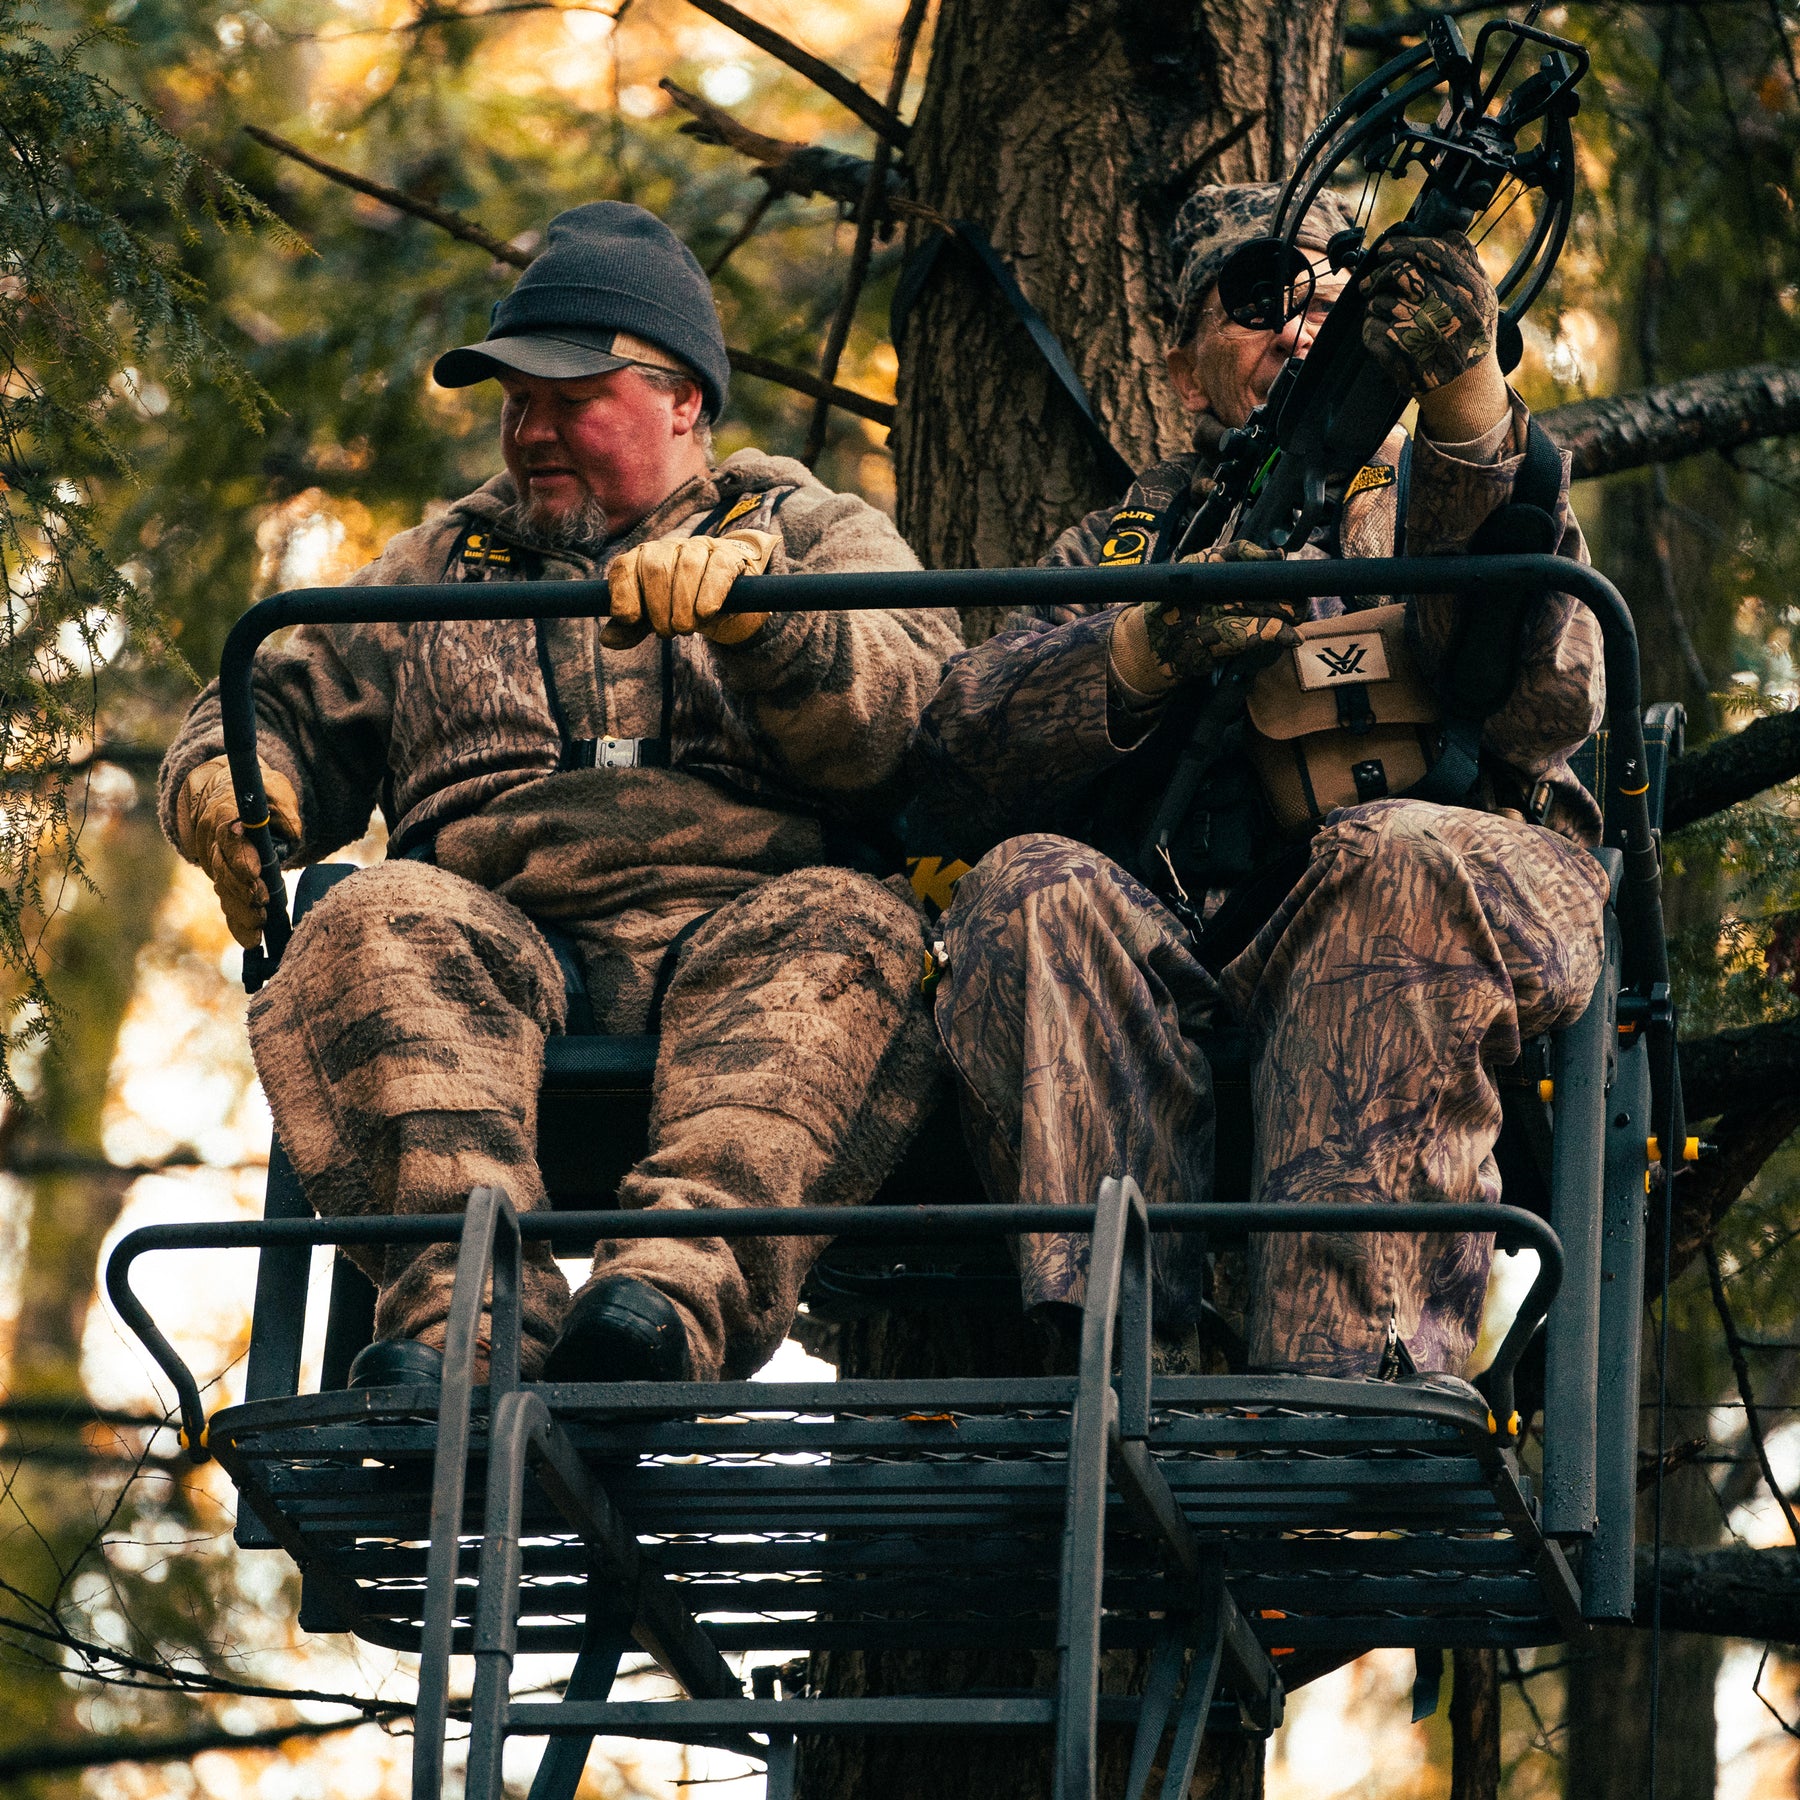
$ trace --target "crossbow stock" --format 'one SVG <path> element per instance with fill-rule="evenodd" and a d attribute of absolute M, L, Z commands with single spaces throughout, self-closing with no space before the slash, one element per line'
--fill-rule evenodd
<path fill-rule="evenodd" d="M 1373 252 L 1367 241 L 1383 182 L 1424 176 L 1400 229 L 1428 235 L 1465 231 L 1477 247 L 1523 202 L 1530 220 L 1510 265 L 1494 282 L 1501 305 L 1498 347 L 1503 369 L 1516 367 L 1522 348 L 1519 322 L 1550 276 L 1567 234 L 1574 203 L 1575 169 L 1571 124 L 1590 59 L 1582 46 L 1537 28 L 1537 4 L 1525 21 L 1497 19 L 1482 27 L 1472 55 L 1452 17 L 1433 17 L 1424 41 L 1388 62 L 1344 97 L 1307 141 L 1278 204 L 1271 234 L 1238 248 L 1219 274 L 1219 297 L 1228 317 L 1241 326 L 1276 331 L 1309 304 L 1317 272 L 1295 240 L 1314 200 L 1346 167 L 1360 162 L 1364 177 L 1351 228 L 1336 234 L 1325 249 L 1329 268 L 1351 277 L 1304 358 L 1291 358 L 1245 426 L 1224 435 L 1213 491 L 1183 533 L 1178 554 L 1232 539 L 1295 548 L 1334 525 L 1348 484 L 1398 424 L 1409 400 L 1366 354 L 1361 337 L 1366 308 L 1361 275 Z M 1507 84 L 1527 44 L 1546 50 L 1534 72 Z"/>

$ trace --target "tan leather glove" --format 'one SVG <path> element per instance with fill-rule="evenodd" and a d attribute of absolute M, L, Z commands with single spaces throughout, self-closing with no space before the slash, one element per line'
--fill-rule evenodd
<path fill-rule="evenodd" d="M 222 754 L 200 765 L 187 776 L 176 801 L 176 832 L 180 852 L 205 872 L 213 884 L 233 938 L 246 949 L 260 942 L 269 895 L 261 876 L 257 853 L 244 834 L 227 760 Z M 260 763 L 271 827 L 276 835 L 297 843 L 303 835 L 296 793 L 285 776 L 265 763 Z"/>
<path fill-rule="evenodd" d="M 612 614 L 600 637 L 605 648 L 632 648 L 653 631 L 662 638 L 696 633 L 721 646 L 743 643 L 766 623 L 767 613 L 722 614 L 721 610 L 738 575 L 762 573 L 780 541 L 774 534 L 746 529 L 711 537 L 652 542 L 621 553 L 607 569 Z"/>

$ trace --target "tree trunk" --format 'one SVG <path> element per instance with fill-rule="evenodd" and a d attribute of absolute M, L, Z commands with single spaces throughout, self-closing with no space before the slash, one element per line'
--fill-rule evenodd
<path fill-rule="evenodd" d="M 1334 85 L 1341 2 L 1314 7 L 1301 0 L 1215 0 L 1202 6 L 1127 0 L 945 0 L 909 149 L 913 195 L 949 218 L 978 222 L 1063 345 L 1114 445 L 1135 468 L 1187 448 L 1185 425 L 1162 360 L 1170 279 L 1165 236 L 1181 201 L 1202 180 L 1239 181 L 1283 174 Z M 927 565 L 1002 567 L 1033 563 L 1058 531 L 1118 495 L 1080 431 L 1077 415 L 994 285 L 963 250 L 946 244 L 901 334 L 895 443 L 899 525 Z"/>
<path fill-rule="evenodd" d="M 1649 1791 L 1649 1706 L 1652 1642 L 1649 1630 L 1623 1626 L 1602 1628 L 1570 1648 L 1564 1800 L 1641 1800 Z M 1717 1638 L 1672 1631 L 1666 1618 L 1662 1646 L 1658 1792 L 1662 1800 L 1713 1800 L 1717 1780 L 1715 1692 L 1723 1647 Z M 1668 1475 L 1664 1495 L 1664 1545 L 1714 1546 L 1719 1536 L 1719 1512 L 1704 1469 L 1688 1465 Z M 1669 1381 L 1671 1394 L 1716 1392 L 1715 1353 L 1703 1330 L 1677 1335 L 1671 1343 Z M 1639 1544 L 1651 1543 L 1653 1497 L 1646 1492 L 1638 1507 Z M 1643 1360 L 1645 1398 L 1655 1397 L 1655 1358 L 1649 1342 Z M 1650 1622 L 1645 1593 L 1637 1624 Z M 1643 1415 L 1647 1429 L 1653 1416 L 1647 1407 Z"/>
<path fill-rule="evenodd" d="M 1501 1727 L 1497 1652 L 1491 1649 L 1455 1649 L 1453 1656 L 1453 1681 L 1450 1712 L 1452 1755 L 1450 1800 L 1497 1800 L 1500 1779 Z"/>
<path fill-rule="evenodd" d="M 1162 362 L 1170 277 L 1165 238 L 1180 203 L 1197 184 L 1279 176 L 1326 107 L 1336 76 L 1341 0 L 1319 8 L 1294 0 L 1219 0 L 1183 6 L 1156 0 L 943 0 L 924 92 L 908 145 L 912 195 L 951 219 L 978 222 L 1063 345 L 1115 447 L 1137 468 L 1187 447 L 1184 419 Z M 1119 495 L 1080 429 L 1078 415 L 987 274 L 954 242 L 945 243 L 901 334 L 895 442 L 899 525 L 926 565 L 999 567 L 1033 563 L 1058 531 Z M 829 1739 L 802 1746 L 800 1792 L 810 1800 L 854 1794 L 861 1800 L 1011 1800 L 1050 1792 L 1048 1741 L 958 1736 L 909 1744 L 904 1757 L 877 1743 Z M 1020 1317 L 937 1311 L 846 1327 L 838 1356 L 844 1373 L 871 1377 L 1044 1373 L 1046 1351 Z M 817 1658 L 815 1690 L 839 1694 L 1049 1685 L 1054 1657 L 891 1656 Z M 1260 1743 L 1209 1739 L 1191 1792 L 1218 1800 L 1257 1800 L 1263 1790 Z M 1119 1793 L 1130 1744 L 1121 1734 L 1102 1737 L 1102 1793 Z M 1122 1692 L 1138 1675 L 1131 1657 L 1108 1658 L 1104 1686 Z M 972 636 L 985 635 L 993 620 L 969 620 Z"/>

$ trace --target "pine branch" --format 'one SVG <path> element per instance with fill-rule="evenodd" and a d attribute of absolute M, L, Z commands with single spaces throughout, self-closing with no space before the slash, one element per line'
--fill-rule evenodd
<path fill-rule="evenodd" d="M 1712 451 L 1725 451 L 1762 438 L 1800 433 L 1800 364 L 1764 363 L 1645 388 L 1629 394 L 1580 402 L 1549 410 L 1539 420 L 1560 447 L 1572 452 L 1575 479 L 1587 479 Z"/>
<path fill-rule="evenodd" d="M 688 3 L 807 78 L 859 118 L 877 134 L 895 146 L 904 146 L 909 131 L 890 108 L 885 108 L 854 81 L 772 29 L 756 21 L 725 0 L 688 0 Z"/>
<path fill-rule="evenodd" d="M 1670 764 L 1664 807 L 1664 830 L 1676 831 L 1800 775 L 1800 710 L 1761 717 L 1699 750 L 1678 758 Z"/>
<path fill-rule="evenodd" d="M 485 250 L 495 259 L 523 269 L 533 258 L 533 253 L 504 242 L 461 213 L 439 207 L 386 184 L 375 182 L 316 156 L 272 132 L 254 125 L 243 128 L 257 141 L 342 186 L 375 198 L 396 210 L 431 223 L 456 238 Z M 728 348 L 727 354 L 733 370 L 781 385 L 816 399 L 825 385 L 805 372 L 754 353 Z M 881 424 L 892 426 L 894 407 L 844 388 L 830 387 L 831 404 Z"/>

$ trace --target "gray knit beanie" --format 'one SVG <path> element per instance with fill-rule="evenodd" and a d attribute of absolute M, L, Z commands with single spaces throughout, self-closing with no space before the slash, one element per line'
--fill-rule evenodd
<path fill-rule="evenodd" d="M 481 343 L 452 350 L 439 358 L 432 373 L 441 386 L 462 387 L 495 376 L 503 368 L 559 379 L 582 377 L 645 361 L 641 343 L 659 347 L 695 375 L 703 392 L 706 417 L 714 420 L 723 412 L 729 383 L 729 361 L 709 281 L 698 262 L 664 222 L 639 206 L 610 201 L 587 204 L 561 213 L 548 226 L 545 248 L 525 270 L 511 292 L 494 307 L 489 332 Z"/>

